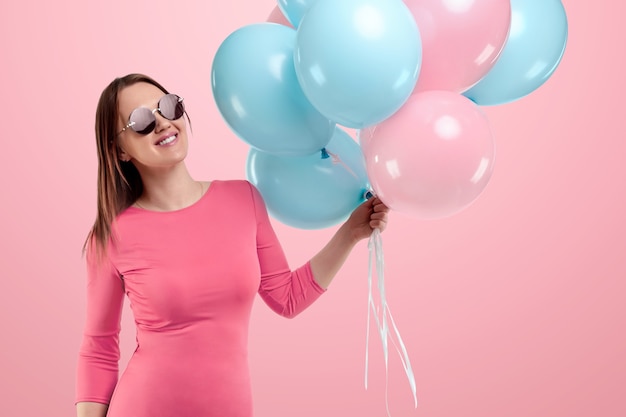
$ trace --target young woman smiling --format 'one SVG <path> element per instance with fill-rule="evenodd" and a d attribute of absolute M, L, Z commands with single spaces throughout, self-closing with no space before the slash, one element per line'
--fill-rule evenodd
<path fill-rule="evenodd" d="M 253 411 L 247 357 L 248 323 L 253 300 L 257 292 L 268 306 L 280 315 L 292 318 L 313 303 L 326 289 L 357 242 L 370 236 L 374 229 L 385 230 L 388 208 L 375 197 L 358 206 L 323 249 L 298 269 L 291 270 L 273 230 L 261 194 L 246 180 L 198 181 L 192 178 L 185 164 L 188 147 L 187 124 L 183 98 L 169 92 L 155 80 L 138 73 L 116 79 L 102 91 L 96 114 L 96 137 L 99 161 L 97 218 L 85 244 L 87 268 L 87 310 L 83 341 L 80 348 L 77 372 L 76 401 L 78 417 L 175 417 L 188 416 L 217 417 L 251 417 Z M 118 381 L 119 335 L 124 294 L 129 298 L 137 329 L 137 347 L 122 376 Z"/>

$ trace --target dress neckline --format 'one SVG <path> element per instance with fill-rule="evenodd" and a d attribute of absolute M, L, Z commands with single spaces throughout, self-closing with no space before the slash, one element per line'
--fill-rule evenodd
<path fill-rule="evenodd" d="M 129 206 L 127 210 L 133 210 L 146 213 L 151 213 L 159 215 L 164 213 L 164 215 L 178 213 L 189 210 L 201 204 L 209 195 L 213 189 L 216 182 L 220 182 L 217 180 L 213 180 L 209 182 L 209 183 L 207 188 L 198 200 L 188 206 L 173 210 L 168 210 L 164 211 L 147 209 L 133 205 Z"/>

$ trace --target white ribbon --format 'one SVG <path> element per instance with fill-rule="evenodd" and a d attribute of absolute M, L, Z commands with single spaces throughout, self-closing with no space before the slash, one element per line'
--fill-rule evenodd
<path fill-rule="evenodd" d="M 384 279 L 384 259 L 381 234 L 379 229 L 375 229 L 370 237 L 368 245 L 369 253 L 368 286 L 369 291 L 368 304 L 365 363 L 365 387 L 367 390 L 368 380 L 369 333 L 370 327 L 370 313 L 373 312 L 382 342 L 385 364 L 386 377 L 385 394 L 387 415 L 390 417 L 388 397 L 388 386 L 389 382 L 388 367 L 388 339 L 390 338 L 400 357 L 413 394 L 415 407 L 417 408 L 416 386 L 414 376 L 406 349 L 396 325 L 391 314 L 391 311 L 387 303 L 386 299 Z M 376 265 L 376 271 L 379 296 L 382 309 L 382 314 L 379 318 L 379 308 L 375 305 L 373 297 L 373 265 L 375 259 Z M 389 332 L 388 319 L 391 324 L 395 333 Z M 393 338 L 394 333 L 397 338 L 397 345 Z"/>

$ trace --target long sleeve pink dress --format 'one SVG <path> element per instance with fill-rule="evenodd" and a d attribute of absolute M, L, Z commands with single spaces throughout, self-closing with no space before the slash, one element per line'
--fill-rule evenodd
<path fill-rule="evenodd" d="M 87 310 L 83 341 L 80 347 L 77 370 L 76 402 L 88 401 L 109 404 L 108 417 L 251 417 L 253 411 L 247 355 L 248 324 L 253 301 L 256 293 L 278 314 L 293 317 L 314 302 L 325 291 L 314 281 L 309 262 L 292 272 L 270 223 L 264 203 L 258 191 L 246 180 L 214 181 L 198 202 L 182 210 L 158 212 L 131 207 L 118 216 L 114 229 L 118 239 L 116 244 L 110 244 L 106 258 L 96 263 L 94 256 L 87 256 Z M 129 299 L 137 330 L 137 347 L 118 382 L 119 336 L 124 293 Z"/>

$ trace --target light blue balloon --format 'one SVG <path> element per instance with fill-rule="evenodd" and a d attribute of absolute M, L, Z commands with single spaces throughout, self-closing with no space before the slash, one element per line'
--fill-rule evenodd
<path fill-rule="evenodd" d="M 418 78 L 422 55 L 422 45 L 418 28 L 410 11 L 401 0 L 317 0 L 305 14 L 298 28 L 295 52 L 295 64 L 297 76 L 307 98 L 322 114 L 342 125 L 353 128 L 361 128 L 376 124 L 392 115 L 402 106 L 411 94 Z"/>
<path fill-rule="evenodd" d="M 481 81 L 463 94 L 480 105 L 496 105 L 515 101 L 531 93 L 544 84 L 557 68 L 563 56 L 568 36 L 568 25 L 565 10 L 560 0 L 511 0 L 512 16 L 510 34 L 500 57 L 494 66 Z"/>
<path fill-rule="evenodd" d="M 298 27 L 303 17 L 308 10 L 311 6 L 316 0 L 278 0 L 278 5 L 280 9 L 290 23 L 296 28 Z"/>
<path fill-rule="evenodd" d="M 296 33 L 292 28 L 272 23 L 263 23 L 243 27 L 235 31 L 223 41 L 215 56 L 212 69 L 212 88 L 217 107 L 231 129 L 243 140 L 251 146 L 263 151 L 284 155 L 307 155 L 317 152 L 325 146 L 333 135 L 335 123 L 320 114 L 306 98 L 298 82 L 293 62 L 293 57 Z"/>
<path fill-rule="evenodd" d="M 366 172 L 363 155 L 359 146 L 349 135 L 340 129 L 336 129 L 335 134 L 323 152 L 314 155 L 297 157 L 288 157 L 269 154 L 253 149 L 249 151 L 247 162 L 247 179 L 258 188 L 264 199 L 270 215 L 286 225 L 302 229 L 320 229 L 335 225 L 345 220 L 355 208 L 365 200 L 364 195 L 370 188 Z"/>

